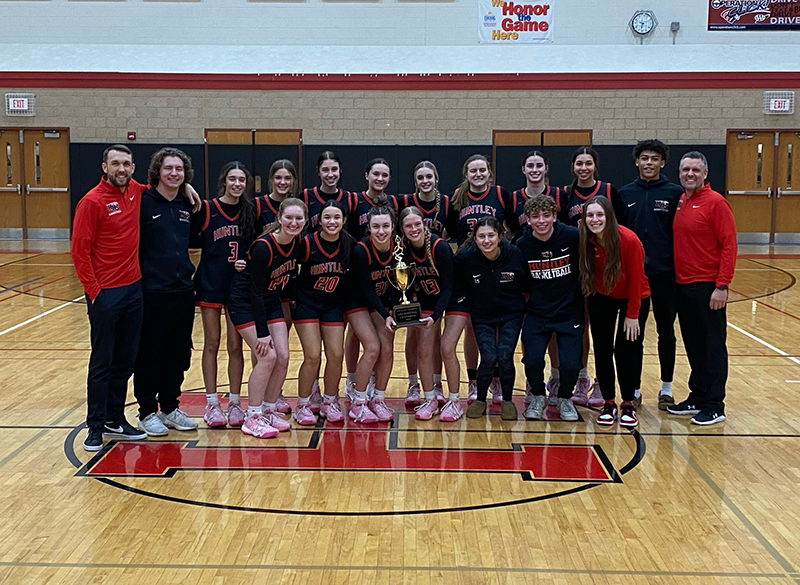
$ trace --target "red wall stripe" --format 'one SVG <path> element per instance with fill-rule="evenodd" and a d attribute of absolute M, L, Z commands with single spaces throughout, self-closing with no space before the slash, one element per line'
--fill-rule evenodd
<path fill-rule="evenodd" d="M 571 73 L 471 74 L 214 74 L 160 73 L 73 72 L 0 72 L 0 86 L 19 88 L 97 88 L 217 90 L 493 90 L 670 89 L 787 89 L 800 87 L 800 71 L 770 72 Z"/>

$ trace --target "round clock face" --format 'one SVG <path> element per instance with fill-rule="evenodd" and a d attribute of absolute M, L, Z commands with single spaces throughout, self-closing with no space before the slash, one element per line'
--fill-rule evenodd
<path fill-rule="evenodd" d="M 647 12 L 640 12 L 635 14 L 631 22 L 632 29 L 638 34 L 643 35 L 649 34 L 654 28 L 655 24 L 653 16 Z"/>

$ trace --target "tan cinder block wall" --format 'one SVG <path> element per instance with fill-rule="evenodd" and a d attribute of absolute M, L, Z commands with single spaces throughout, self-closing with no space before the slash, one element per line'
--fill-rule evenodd
<path fill-rule="evenodd" d="M 36 117 L 1 117 L 0 126 L 70 127 L 72 142 L 100 142 L 125 141 L 127 131 L 136 131 L 140 142 L 161 143 L 201 143 L 206 128 L 301 128 L 306 144 L 490 144 L 494 129 L 593 129 L 595 144 L 617 144 L 655 137 L 670 143 L 701 144 L 724 144 L 727 129 L 794 128 L 800 126 L 799 116 L 771 116 L 762 114 L 762 90 L 652 90 L 520 91 L 245 91 L 62 89 L 0 88 L 0 92 L 33 91 L 36 95 Z"/>

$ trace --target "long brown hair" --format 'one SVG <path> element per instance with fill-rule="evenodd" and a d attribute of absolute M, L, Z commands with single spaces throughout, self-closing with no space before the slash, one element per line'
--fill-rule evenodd
<path fill-rule="evenodd" d="M 432 235 L 430 230 L 424 223 L 424 215 L 421 210 L 414 206 L 410 206 L 403 209 L 400 213 L 398 219 L 398 229 L 403 237 L 403 241 L 409 243 L 409 250 L 411 245 L 405 236 L 403 229 L 403 222 L 405 218 L 412 214 L 418 216 L 423 222 L 423 227 L 425 236 L 424 244 L 426 257 L 430 259 L 431 266 L 438 276 L 438 270 L 435 264 L 435 260 L 432 249 Z"/>
<path fill-rule="evenodd" d="M 454 210 L 459 211 L 465 207 L 468 203 L 469 183 L 467 176 L 468 166 L 471 162 L 477 161 L 481 161 L 485 162 L 489 171 L 489 185 L 493 184 L 493 178 L 490 165 L 488 160 L 484 155 L 476 154 L 469 157 L 465 162 L 462 168 L 462 181 L 456 190 L 451 201 Z"/>
<path fill-rule="evenodd" d="M 423 168 L 431 170 L 435 178 L 435 182 L 433 190 L 435 194 L 435 208 L 434 219 L 438 218 L 441 208 L 442 196 L 438 188 L 439 178 L 438 171 L 435 165 L 431 161 L 425 160 L 419 163 L 415 166 L 413 176 L 414 176 L 415 190 L 415 194 L 422 196 L 416 183 L 416 176 L 418 171 Z"/>
<path fill-rule="evenodd" d="M 619 226 L 610 200 L 604 196 L 596 196 L 586 201 L 581 214 L 580 233 L 580 280 L 583 293 L 587 296 L 595 292 L 595 253 L 594 246 L 590 238 L 594 235 L 588 228 L 586 220 L 587 210 L 590 205 L 599 205 L 603 209 L 606 219 L 605 229 L 602 233 L 602 246 L 605 252 L 605 264 L 603 268 L 602 281 L 606 291 L 612 291 L 616 286 L 621 268 Z"/>

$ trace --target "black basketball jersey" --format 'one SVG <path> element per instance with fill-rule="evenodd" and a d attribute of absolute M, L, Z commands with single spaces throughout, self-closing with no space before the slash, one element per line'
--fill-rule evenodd
<path fill-rule="evenodd" d="M 261 225 L 265 227 L 270 225 L 277 220 L 280 204 L 280 202 L 275 201 L 268 196 L 270 195 L 263 195 L 265 196 L 256 197 L 255 199 L 257 215 L 260 219 Z"/>
<path fill-rule="evenodd" d="M 351 194 L 351 206 L 350 217 L 348 223 L 348 230 L 356 240 L 360 240 L 366 233 L 368 222 L 368 215 L 370 210 L 376 205 L 368 195 L 366 191 Z M 388 206 L 392 208 L 396 215 L 398 212 L 398 202 L 395 196 L 390 195 L 386 195 L 387 202 Z"/>
<path fill-rule="evenodd" d="M 300 258 L 301 268 L 297 279 L 296 294 L 297 303 L 318 308 L 341 304 L 347 289 L 345 280 L 347 269 L 343 264 L 344 256 L 343 246 L 348 245 L 340 239 L 335 242 L 330 242 L 321 237 L 318 231 L 307 236 L 302 240 Z"/>
<path fill-rule="evenodd" d="M 561 192 L 561 201 L 559 212 L 559 220 L 569 225 L 576 227 L 580 225 L 581 216 L 585 202 L 597 195 L 605 195 L 610 201 L 615 190 L 610 183 L 598 180 L 592 188 L 587 189 L 579 187 L 575 184 L 564 187 Z"/>
<path fill-rule="evenodd" d="M 344 208 L 344 217 L 346 221 L 352 210 L 353 194 L 340 188 L 335 196 L 323 192 L 317 187 L 310 189 L 304 189 L 302 193 L 302 198 L 308 209 L 308 231 L 311 232 L 315 230 L 319 223 L 319 216 L 324 204 L 331 200 L 335 200 L 341 204 Z"/>
<path fill-rule="evenodd" d="M 452 287 L 452 282 L 446 287 L 442 280 L 442 276 L 439 263 L 434 264 L 428 256 L 426 248 L 416 251 L 409 245 L 406 250 L 405 258 L 406 262 L 414 265 L 414 280 L 413 287 L 418 301 L 425 307 L 432 307 L 436 305 L 439 296 L 444 288 Z M 432 234 L 431 239 L 431 252 L 437 260 L 441 256 L 447 256 L 452 266 L 452 251 L 444 239 Z"/>
<path fill-rule="evenodd" d="M 515 235 L 518 237 L 527 229 L 529 230 L 528 219 L 524 211 L 525 205 L 529 198 L 524 187 L 512 193 L 512 199 L 514 200 L 516 213 L 520 227 L 519 233 Z M 552 197 L 556 203 L 556 217 L 560 214 L 561 195 L 562 191 L 560 188 L 547 185 L 542 194 Z"/>
<path fill-rule="evenodd" d="M 289 244 L 283 245 L 279 244 L 274 234 L 270 233 L 262 235 L 254 241 L 248 253 L 248 262 L 251 263 L 256 246 L 265 246 L 268 254 L 264 256 L 267 260 L 266 266 L 259 267 L 259 273 L 263 269 L 264 281 L 263 295 L 265 306 L 279 305 L 281 301 L 281 294 L 296 270 L 301 248 L 299 238 L 294 238 Z M 255 275 L 255 269 L 251 265 L 251 276 Z"/>
<path fill-rule="evenodd" d="M 225 304 L 228 296 L 231 281 L 235 273 L 234 263 L 239 259 L 243 259 L 245 254 L 241 245 L 238 221 L 240 211 L 233 218 L 227 214 L 217 198 L 203 201 L 201 212 L 204 216 L 200 238 L 200 246 L 202 250 L 200 261 L 194 276 L 194 283 L 199 303 Z"/>
<path fill-rule="evenodd" d="M 406 207 L 415 206 L 424 214 L 423 223 L 429 228 L 432 233 L 441 236 L 447 223 L 447 218 L 451 212 L 450 201 L 450 197 L 441 193 L 438 195 L 439 201 L 439 209 L 437 213 L 437 203 L 436 198 L 432 201 L 423 201 L 416 192 L 411 194 L 403 195 L 397 197 L 398 212 Z"/>
<path fill-rule="evenodd" d="M 369 238 L 365 238 L 356 245 L 354 256 L 356 275 L 372 308 L 379 309 L 373 304 L 378 301 L 381 307 L 391 307 L 400 301 L 400 292 L 393 286 L 390 275 L 394 270 L 394 241 L 388 250 L 384 252 L 377 250 Z"/>
<path fill-rule="evenodd" d="M 455 238 L 460 246 L 472 233 L 474 226 L 479 219 L 486 216 L 494 216 L 501 224 L 505 221 L 510 229 L 515 232 L 518 224 L 510 194 L 500 186 L 493 186 L 488 188 L 481 194 L 476 195 L 470 192 L 467 193 L 468 199 L 467 204 L 460 210 L 453 209 L 448 219 L 447 226 L 449 235 Z"/>

